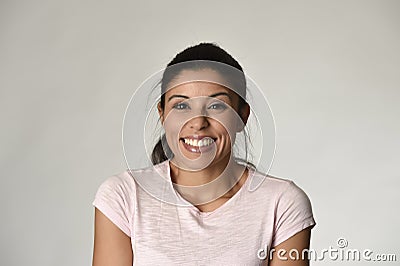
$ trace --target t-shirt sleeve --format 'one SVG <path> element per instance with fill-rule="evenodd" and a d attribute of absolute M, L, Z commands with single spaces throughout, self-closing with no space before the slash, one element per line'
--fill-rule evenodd
<path fill-rule="evenodd" d="M 132 177 L 127 173 L 116 175 L 110 177 L 103 182 L 98 189 L 93 202 L 93 206 L 99 210 L 126 234 L 130 237 L 132 237 L 132 231 L 131 233 L 133 214 L 134 216 L 135 204 L 135 185 Z"/>
<path fill-rule="evenodd" d="M 307 227 L 314 227 L 316 223 L 313 217 L 312 209 L 310 200 L 303 190 L 296 186 L 294 182 L 290 181 L 286 190 L 278 197 L 276 204 L 275 231 L 272 247 L 276 246 Z"/>

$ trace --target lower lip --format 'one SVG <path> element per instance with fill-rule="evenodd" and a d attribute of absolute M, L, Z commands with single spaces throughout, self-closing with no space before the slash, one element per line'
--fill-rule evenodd
<path fill-rule="evenodd" d="M 210 151 L 215 142 L 211 143 L 210 145 L 198 147 L 196 146 L 192 146 L 184 142 L 184 140 L 181 140 L 182 143 L 186 150 L 193 153 L 201 153 Z"/>

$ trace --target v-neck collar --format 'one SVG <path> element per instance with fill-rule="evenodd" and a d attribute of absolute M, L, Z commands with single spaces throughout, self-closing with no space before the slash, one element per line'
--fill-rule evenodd
<path fill-rule="evenodd" d="M 164 161 L 165 165 L 166 176 L 170 182 L 171 186 L 172 189 L 176 197 L 187 205 L 185 207 L 190 209 L 196 216 L 204 218 L 209 216 L 222 211 L 232 205 L 235 200 L 242 194 L 245 189 L 247 189 L 250 182 L 250 180 L 254 174 L 254 170 L 250 167 L 245 166 L 248 171 L 246 180 L 235 194 L 220 206 L 214 210 L 209 212 L 203 212 L 201 211 L 195 206 L 190 202 L 185 199 L 182 195 L 173 188 L 171 175 L 170 160 L 166 160 L 165 163 Z"/>

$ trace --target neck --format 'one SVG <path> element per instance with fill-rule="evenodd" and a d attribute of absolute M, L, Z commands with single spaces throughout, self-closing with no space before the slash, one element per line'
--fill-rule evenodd
<path fill-rule="evenodd" d="M 230 155 L 218 162 L 210 165 L 206 168 L 198 171 L 189 171 L 181 169 L 174 164 L 170 162 L 171 174 L 171 178 L 175 189 L 188 201 L 195 205 L 199 205 L 211 202 L 223 196 L 231 194 L 229 193 L 243 176 L 246 168 L 236 163 Z"/>

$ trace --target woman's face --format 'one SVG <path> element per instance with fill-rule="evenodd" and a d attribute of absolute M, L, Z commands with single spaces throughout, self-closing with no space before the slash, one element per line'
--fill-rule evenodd
<path fill-rule="evenodd" d="M 176 86 L 168 90 L 165 94 L 165 103 L 163 111 L 159 105 L 159 112 L 165 131 L 168 144 L 174 155 L 173 161 L 179 165 L 189 170 L 199 170 L 224 159 L 228 159 L 231 153 L 231 149 L 235 139 L 236 133 L 242 130 L 244 126 L 242 120 L 238 114 L 239 96 L 227 87 L 215 83 L 202 81 L 193 81 Z"/>

